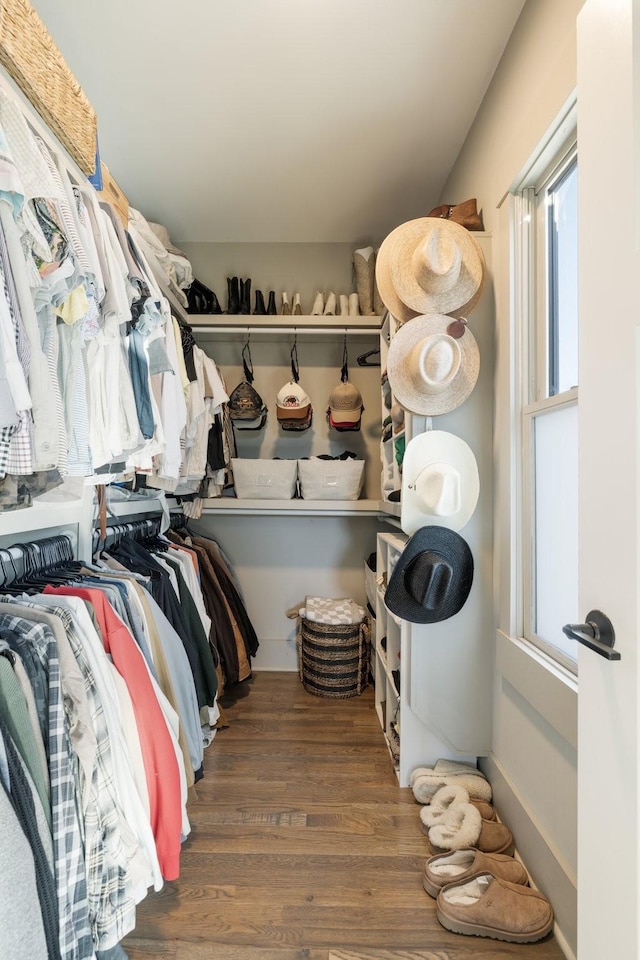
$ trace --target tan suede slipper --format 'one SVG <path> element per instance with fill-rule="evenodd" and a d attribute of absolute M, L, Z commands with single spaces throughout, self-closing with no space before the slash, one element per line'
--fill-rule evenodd
<path fill-rule="evenodd" d="M 472 877 L 484 872 L 516 884 L 528 885 L 528 875 L 522 863 L 508 855 L 486 853 L 473 849 L 468 849 L 446 854 L 440 854 L 427 859 L 424 869 L 423 882 L 424 889 L 435 899 L 442 888 L 451 884 L 461 884 Z"/>
<path fill-rule="evenodd" d="M 453 883 L 443 888 L 438 895 L 436 903 L 438 921 L 447 929 L 453 932 L 467 935 L 488 937 L 513 943 L 526 943 L 540 940 L 551 931 L 553 924 L 553 910 L 548 900 L 538 891 L 494 877 L 487 873 L 482 873 L 462 884 Z"/>

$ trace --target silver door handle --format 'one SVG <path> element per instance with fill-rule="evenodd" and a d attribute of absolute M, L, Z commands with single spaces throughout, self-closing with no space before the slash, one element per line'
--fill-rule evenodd
<path fill-rule="evenodd" d="M 614 650 L 615 636 L 613 625 L 607 616 L 598 610 L 591 610 L 586 617 L 586 624 L 566 624 L 562 629 L 564 634 L 582 644 L 610 661 L 617 661 L 621 659 L 621 655 L 618 651 Z"/>

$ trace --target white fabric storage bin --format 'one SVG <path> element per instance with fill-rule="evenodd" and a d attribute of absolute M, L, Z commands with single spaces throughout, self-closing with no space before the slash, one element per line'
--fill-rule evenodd
<path fill-rule="evenodd" d="M 311 458 L 307 460 L 298 460 L 298 473 L 302 498 L 310 500 L 355 500 L 359 498 L 363 483 L 365 460 L 327 460 L 319 458 Z"/>
<path fill-rule="evenodd" d="M 291 499 L 296 495 L 297 473 L 297 462 L 293 460 L 231 458 L 236 496 L 241 499 L 265 499 L 286 500 Z"/>

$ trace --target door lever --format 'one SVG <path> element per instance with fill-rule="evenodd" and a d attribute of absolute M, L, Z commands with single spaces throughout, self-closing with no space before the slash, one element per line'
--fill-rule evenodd
<path fill-rule="evenodd" d="M 611 661 L 617 661 L 621 659 L 619 651 L 614 650 L 615 636 L 613 625 L 607 616 L 598 610 L 593 610 L 588 613 L 584 624 L 566 624 L 562 629 L 566 636 L 586 646 L 593 651 Z"/>

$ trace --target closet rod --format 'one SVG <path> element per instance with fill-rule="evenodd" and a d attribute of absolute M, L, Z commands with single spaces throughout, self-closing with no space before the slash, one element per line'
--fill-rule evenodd
<path fill-rule="evenodd" d="M 274 327 L 231 325 L 220 326 L 199 324 L 194 324 L 191 329 L 194 335 L 202 332 L 219 333 L 252 334 L 250 335 L 265 334 L 272 335 L 276 334 L 295 335 L 329 335 L 340 336 L 346 332 L 348 336 L 365 336 L 370 338 L 379 334 L 379 330 L 375 328 L 357 328 L 334 326 L 330 328 L 284 326 Z"/>

